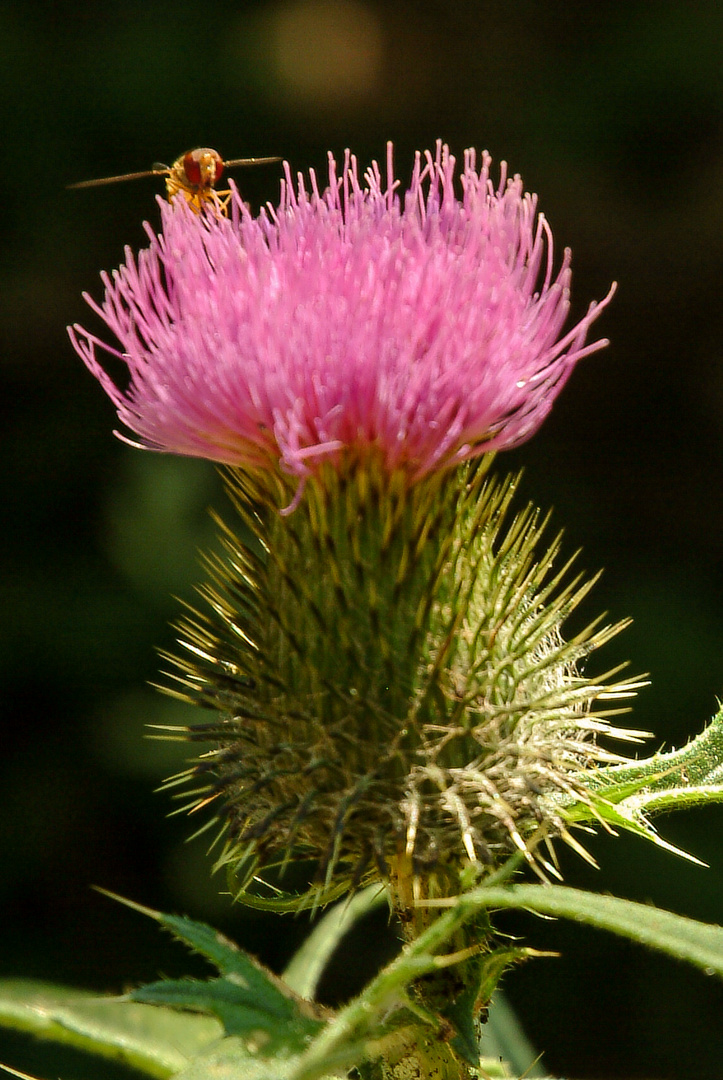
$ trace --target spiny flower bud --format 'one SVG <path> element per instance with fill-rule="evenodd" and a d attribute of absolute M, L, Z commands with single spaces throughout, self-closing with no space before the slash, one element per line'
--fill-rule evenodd
<path fill-rule="evenodd" d="M 229 865 L 240 890 L 268 867 L 311 860 L 320 897 L 398 873 L 402 863 L 434 893 L 453 892 L 466 865 L 490 873 L 518 850 L 542 873 L 555 870 L 539 847 L 561 836 L 577 847 L 555 798 L 562 794 L 589 801 L 584 771 L 620 758 L 596 744 L 597 733 L 627 734 L 607 727 L 610 699 L 631 694 L 634 684 L 591 680 L 579 672 L 582 661 L 621 627 L 585 628 L 565 643 L 561 624 L 590 588 L 577 578 L 565 583 L 567 567 L 553 569 L 558 541 L 540 550 L 541 525 L 531 507 L 510 517 L 514 480 L 499 485 L 486 477 L 488 458 L 452 477 L 439 472 L 411 486 L 403 474 L 353 462 L 347 470 L 325 468 L 308 481 L 295 512 L 284 518 L 278 512 L 291 494 L 291 482 L 269 474 L 259 482 L 236 470 L 227 471 L 228 488 L 255 546 L 224 530 L 225 555 L 209 560 L 210 582 L 201 590 L 211 611 L 189 613 L 179 626 L 186 656 L 172 657 L 177 696 L 213 708 L 217 719 L 184 730 L 183 737 L 216 743 L 179 781 L 192 787 L 189 809 L 210 805 L 226 841 L 219 863 Z"/>

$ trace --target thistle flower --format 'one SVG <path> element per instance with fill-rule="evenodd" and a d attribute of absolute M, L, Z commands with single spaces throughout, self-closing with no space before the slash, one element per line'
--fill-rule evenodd
<path fill-rule="evenodd" d="M 559 542 L 540 548 L 542 525 L 532 509 L 511 515 L 514 478 L 499 486 L 488 478 L 491 451 L 516 445 L 537 430 L 577 360 L 606 343 L 585 344 L 586 333 L 612 293 L 568 332 L 561 330 L 569 309 L 570 255 L 554 273 L 550 230 L 518 177 L 491 182 L 489 157 L 466 152 L 459 197 L 455 194 L 455 159 L 439 144 L 435 155 L 418 156 L 409 190 L 399 197 L 389 154 L 386 183 L 374 165 L 360 182 L 355 160 L 347 154 L 340 178 L 330 158 L 328 189 L 286 176 L 279 205 L 254 217 L 236 195 L 230 216 L 191 213 L 181 200 L 162 206 L 163 233 L 105 282 L 105 301 L 91 304 L 122 344 L 120 352 L 77 326 L 70 332 L 77 349 L 143 447 L 208 458 L 226 465 L 227 486 L 247 539 L 221 523 L 223 553 L 208 558 L 203 613 L 191 608 L 179 624 L 182 655 L 171 657 L 171 693 L 214 710 L 214 720 L 178 730 L 182 739 L 215 744 L 172 784 L 192 785 L 187 808 L 209 807 L 225 841 L 218 863 L 228 866 L 241 893 L 263 870 L 305 860 L 315 866 L 317 901 L 381 876 L 393 884 L 401 908 L 418 886 L 427 894 L 457 891 L 466 868 L 491 873 L 517 851 L 540 873 L 555 873 L 554 856 L 540 854 L 558 836 L 579 848 L 568 829 L 564 800 L 594 803 L 585 776 L 598 762 L 619 759 L 595 741 L 608 727 L 610 699 L 629 696 L 636 684 L 584 677 L 579 665 L 620 627 L 587 627 L 565 643 L 562 624 L 590 586 L 553 569 Z M 124 361 L 131 375 L 127 389 L 118 389 L 98 357 L 99 352 Z"/>
<path fill-rule="evenodd" d="M 577 360 L 607 344 L 605 340 L 585 344 L 586 333 L 612 295 L 591 308 L 575 327 L 560 334 L 569 310 L 570 251 L 554 274 L 551 231 L 518 176 L 508 179 L 504 163 L 497 187 L 490 178 L 490 157 L 466 151 L 459 199 L 455 193 L 455 158 L 439 143 L 434 157 L 417 155 L 410 187 L 401 199 L 393 175 L 390 143 L 385 183 L 376 164 L 360 180 L 356 160 L 347 153 L 340 178 L 330 155 L 328 188 L 320 193 L 314 174 L 294 185 L 288 165 L 279 205 L 254 217 L 236 194 L 231 217 L 192 214 L 178 199 L 161 205 L 162 231 L 136 259 L 129 250 L 125 267 L 103 278 L 106 292 L 101 306 L 89 301 L 121 344 L 120 352 L 77 325 L 70 332 L 77 351 L 112 399 L 120 419 L 148 448 L 201 457 L 246 468 L 276 466 L 302 479 L 345 452 L 379 454 L 386 472 L 402 467 L 414 479 L 486 452 L 519 444 L 537 430 Z M 98 353 L 124 361 L 131 375 L 128 388 L 117 388 Z"/>

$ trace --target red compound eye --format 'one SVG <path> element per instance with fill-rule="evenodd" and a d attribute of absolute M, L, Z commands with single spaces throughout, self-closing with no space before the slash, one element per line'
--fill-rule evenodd
<path fill-rule="evenodd" d="M 189 184 L 198 187 L 207 187 L 212 186 L 219 179 L 223 172 L 223 161 L 218 152 L 210 148 L 200 148 L 186 152 L 183 157 L 183 169 Z"/>

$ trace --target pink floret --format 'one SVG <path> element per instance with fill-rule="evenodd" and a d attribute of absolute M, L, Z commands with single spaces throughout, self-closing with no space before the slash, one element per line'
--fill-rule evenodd
<path fill-rule="evenodd" d="M 246 467 L 278 467 L 303 479 L 322 461 L 374 450 L 389 470 L 404 468 L 414 479 L 487 451 L 518 445 L 537 430 L 578 359 L 608 344 L 604 339 L 585 345 L 586 333 L 614 290 L 569 331 L 562 331 L 569 309 L 570 251 L 555 274 L 551 231 L 518 176 L 508 179 L 504 163 L 497 188 L 490 179 L 490 157 L 485 153 L 478 169 L 473 151 L 466 151 L 459 196 L 455 192 L 455 159 L 440 143 L 435 154 L 418 155 L 409 189 L 401 197 L 393 177 L 389 146 L 386 181 L 375 164 L 359 179 L 355 158 L 347 153 L 340 177 L 330 155 L 328 188 L 320 193 L 314 174 L 295 183 L 287 166 L 279 205 L 254 218 L 237 194 L 229 218 L 213 210 L 197 215 L 181 200 L 162 204 L 162 230 L 136 258 L 128 251 L 125 265 L 103 280 L 106 293 L 100 306 L 89 300 L 121 345 L 117 350 L 77 325 L 70 332 L 75 348 L 115 404 L 120 420 L 146 447 Z M 131 377 L 123 390 L 106 371 L 109 355 L 123 361 Z"/>

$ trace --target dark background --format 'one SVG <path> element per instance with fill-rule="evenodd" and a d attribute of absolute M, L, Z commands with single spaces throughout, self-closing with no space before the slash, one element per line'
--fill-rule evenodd
<path fill-rule="evenodd" d="M 118 265 L 125 246 L 143 243 L 142 219 L 157 220 L 155 180 L 83 191 L 65 191 L 68 182 L 146 168 L 196 145 L 212 145 L 228 156 L 282 154 L 298 169 L 324 168 L 326 150 L 351 146 L 364 164 L 395 140 L 398 173 L 407 178 L 413 152 L 443 137 L 459 155 L 465 146 L 486 147 L 538 192 L 559 246 L 572 245 L 576 312 L 618 280 L 618 295 L 595 329 L 613 339 L 610 348 L 582 362 L 541 432 L 499 466 L 525 464 L 527 497 L 554 510 L 570 551 L 583 546 L 582 567 L 607 569 L 586 610 L 634 617 L 634 626 L 606 649 L 609 664 L 626 659 L 653 678 L 636 705 L 634 723 L 656 731 L 655 747 L 679 744 L 702 728 L 723 692 L 723 313 L 723 7 L 717 2 L 486 3 L 481 0 L 200 2 L 0 3 L 2 114 L 2 508 L 0 919 L 1 974 L 48 978 L 112 992 L 159 975 L 205 970 L 138 916 L 90 890 L 95 883 L 147 904 L 215 922 L 278 970 L 305 929 L 304 919 L 271 920 L 228 905 L 201 841 L 187 844 L 188 822 L 167 816 L 169 797 L 152 791 L 183 759 L 172 745 L 141 740 L 145 722 L 183 723 L 189 714 L 146 686 L 158 667 L 154 649 L 172 641 L 168 624 L 197 579 L 196 548 L 212 541 L 207 506 L 223 506 L 212 466 L 135 452 L 112 438 L 113 410 L 71 349 L 63 327 L 87 316 L 81 290 L 99 295 L 98 271 Z M 562 950 L 563 958 L 538 960 L 508 977 L 506 989 L 551 1070 L 570 1077 L 721 1078 L 723 989 L 710 978 L 599 933 L 541 921 L 526 923 L 538 947 Z M 707 871 L 633 840 L 595 842 L 600 873 L 568 860 L 566 881 L 665 906 L 700 919 L 723 923 L 723 806 L 663 819 L 662 834 L 711 864 Z M 45 1076 L 97 1076 L 99 1072 L 9 1039 L 0 1046 L 0 1059 Z M 369 929 L 358 946 L 350 943 L 328 999 L 351 992 L 357 957 L 372 964 Z M 245 196 L 256 204 L 278 193 L 278 167 L 238 174 Z"/>

